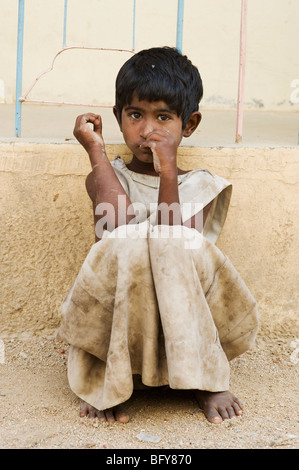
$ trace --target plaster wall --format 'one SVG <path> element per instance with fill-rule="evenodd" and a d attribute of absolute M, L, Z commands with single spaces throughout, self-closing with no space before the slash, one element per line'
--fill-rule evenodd
<path fill-rule="evenodd" d="M 0 276 L 0 333 L 2 337 L 27 332 L 37 332 L 55 329 L 60 323 L 60 308 L 94 239 L 92 210 L 85 188 L 85 178 L 90 170 L 88 158 L 81 146 L 74 144 L 37 144 L 21 143 L 0 143 L 0 209 L 1 213 L 0 236 L 1 269 Z M 261 331 L 295 331 L 298 326 L 298 242 L 299 225 L 298 209 L 298 174 L 299 150 L 294 148 L 217 148 L 181 147 L 179 156 L 180 166 L 185 169 L 207 168 L 233 182 L 233 195 L 226 224 L 218 242 L 219 248 L 227 254 L 246 282 L 259 303 Z M 109 159 L 118 154 L 128 161 L 129 155 L 126 145 L 106 145 Z"/>

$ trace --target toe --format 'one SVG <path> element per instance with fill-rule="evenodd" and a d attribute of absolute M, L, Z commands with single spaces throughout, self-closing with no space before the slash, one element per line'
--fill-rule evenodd
<path fill-rule="evenodd" d="M 239 408 L 241 411 L 241 413 L 244 407 L 243 403 L 242 402 L 242 401 L 237 398 L 234 399 L 234 404 L 236 404 Z"/>
<path fill-rule="evenodd" d="M 116 420 L 120 422 L 125 424 L 126 423 L 129 421 L 129 417 L 124 411 L 121 407 L 116 407 L 115 412 L 115 416 Z"/>
<path fill-rule="evenodd" d="M 80 413 L 80 417 L 84 417 L 87 416 L 88 412 L 88 406 L 84 401 L 81 405 Z"/>
<path fill-rule="evenodd" d="M 107 422 L 115 422 L 115 419 L 113 409 L 107 409 L 105 412 Z"/>
<path fill-rule="evenodd" d="M 100 411 L 97 412 L 97 416 L 100 422 L 104 423 L 107 422 L 106 414 L 105 411 L 98 410 Z"/>
<path fill-rule="evenodd" d="M 236 414 L 235 410 L 233 406 L 228 406 L 227 409 L 228 416 L 230 419 L 234 417 L 235 415 L 236 417 Z"/>
<path fill-rule="evenodd" d="M 220 424 L 223 420 L 219 413 L 218 412 L 215 408 L 210 408 L 205 411 L 205 415 L 208 421 L 214 424 Z"/>
<path fill-rule="evenodd" d="M 222 419 L 222 420 L 229 419 L 230 417 L 228 409 L 230 407 L 220 406 L 218 408 L 218 412 L 220 415 Z"/>
<path fill-rule="evenodd" d="M 239 404 L 238 402 L 234 402 L 232 406 L 234 410 L 236 416 L 238 416 L 242 415 L 243 411 L 243 407 L 241 403 Z"/>
<path fill-rule="evenodd" d="M 88 416 L 91 420 L 92 419 L 96 418 L 97 414 L 97 410 L 95 408 L 91 407 L 89 409 Z"/>
<path fill-rule="evenodd" d="M 94 408 L 92 406 L 85 402 L 82 402 L 81 408 L 80 411 L 80 417 L 95 417 L 95 412 Z M 94 413 L 94 416 L 91 415 L 93 415 Z"/>

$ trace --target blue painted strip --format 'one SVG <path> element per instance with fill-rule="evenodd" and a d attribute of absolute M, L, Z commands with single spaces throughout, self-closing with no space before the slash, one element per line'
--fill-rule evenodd
<path fill-rule="evenodd" d="M 63 33 L 63 47 L 66 47 L 66 32 L 67 16 L 67 0 L 65 0 L 64 3 L 64 16 Z"/>
<path fill-rule="evenodd" d="M 178 0 L 177 19 L 177 30 L 176 43 L 176 47 L 180 53 L 182 53 L 183 35 L 183 30 L 184 10 L 184 0 Z"/>
<path fill-rule="evenodd" d="M 17 60 L 16 83 L 16 98 L 15 111 L 15 134 L 17 137 L 21 136 L 21 124 L 22 104 L 20 100 L 21 95 L 22 91 L 22 77 L 23 55 L 23 44 L 24 22 L 24 0 L 19 0 L 18 17 L 18 26 L 17 49 Z"/>

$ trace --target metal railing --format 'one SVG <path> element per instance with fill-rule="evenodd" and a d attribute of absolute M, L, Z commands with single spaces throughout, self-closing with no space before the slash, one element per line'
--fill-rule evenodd
<path fill-rule="evenodd" d="M 19 0 L 18 19 L 17 56 L 16 91 L 15 116 L 15 133 L 16 137 L 21 137 L 22 107 L 22 103 L 27 102 L 49 104 L 57 104 L 104 107 L 112 107 L 107 105 L 95 104 L 76 103 L 61 101 L 39 100 L 32 100 L 27 97 L 40 78 L 44 75 L 53 70 L 54 64 L 57 57 L 63 52 L 74 49 L 120 51 L 125 52 L 135 53 L 135 30 L 136 8 L 136 0 L 133 0 L 133 20 L 132 49 L 110 49 L 98 47 L 67 46 L 66 36 L 67 20 L 68 0 L 64 0 L 63 37 L 63 47 L 55 55 L 49 68 L 39 74 L 26 92 L 22 95 L 22 80 L 23 58 L 24 22 L 24 14 L 25 0 Z M 246 32 L 247 0 L 241 0 L 241 17 L 240 40 L 239 80 L 238 89 L 237 114 L 236 143 L 242 142 L 243 120 L 244 85 L 245 73 L 245 64 Z M 182 53 L 183 35 L 184 11 L 184 0 L 178 0 L 177 7 L 176 48 Z"/>
<path fill-rule="evenodd" d="M 133 0 L 133 30 L 132 49 L 121 49 L 96 47 L 74 46 L 67 46 L 66 36 L 67 20 L 68 0 L 64 0 L 63 36 L 63 47 L 55 55 L 49 68 L 43 71 L 37 76 L 32 84 L 26 92 L 22 96 L 22 80 L 23 58 L 24 25 L 24 20 L 25 0 L 19 0 L 18 21 L 17 55 L 16 91 L 15 118 L 15 133 L 16 137 L 21 137 L 22 107 L 22 103 L 27 102 L 46 104 L 58 104 L 69 105 L 107 107 L 109 106 L 82 103 L 78 103 L 62 101 L 42 100 L 33 100 L 28 98 L 29 94 L 41 77 L 53 70 L 56 59 L 59 55 L 67 51 L 75 49 L 88 50 L 102 50 L 126 52 L 135 53 L 135 24 L 136 0 Z"/>
<path fill-rule="evenodd" d="M 57 57 L 62 53 L 71 49 L 102 50 L 128 52 L 135 53 L 135 29 L 136 7 L 136 0 L 133 0 L 133 28 L 132 49 L 118 49 L 94 47 L 74 46 L 67 46 L 66 38 L 67 18 L 68 0 L 64 0 L 63 38 L 63 47 L 55 55 L 49 68 L 39 74 L 26 92 L 22 95 L 22 80 L 23 58 L 24 23 L 24 14 L 25 0 L 19 0 L 18 19 L 17 55 L 16 91 L 15 120 L 15 136 L 21 137 L 22 103 L 25 102 L 58 104 L 86 106 L 109 107 L 108 105 L 77 103 L 73 103 L 62 101 L 38 100 L 32 100 L 27 97 L 40 78 L 44 75 L 53 70 L 54 64 Z M 183 32 L 184 6 L 184 0 L 178 0 L 177 15 L 177 25 L 176 46 L 179 51 L 182 52 Z"/>

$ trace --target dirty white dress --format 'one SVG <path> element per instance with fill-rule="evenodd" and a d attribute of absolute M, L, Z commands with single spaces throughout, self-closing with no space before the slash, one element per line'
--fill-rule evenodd
<path fill-rule="evenodd" d="M 158 201 L 159 177 L 134 173 L 128 169 L 122 159 L 118 157 L 111 164 L 132 203 L 142 203 L 147 212 L 140 210 L 136 223 L 128 226 L 122 226 L 111 232 L 105 231 L 101 240 L 93 245 L 63 306 L 62 313 L 62 322 L 57 336 L 70 344 L 68 363 L 68 377 L 71 388 L 76 395 L 99 410 L 110 408 L 129 399 L 133 390 L 133 375 L 137 373 L 146 386 L 159 386 L 168 384 L 173 389 L 196 389 L 214 391 L 229 390 L 229 361 L 247 350 L 253 343 L 257 330 L 257 309 L 255 300 L 229 260 L 215 245 L 225 220 L 231 196 L 231 185 L 224 179 L 206 170 L 198 169 L 177 177 L 183 221 L 188 220 L 201 204 L 205 206 L 213 201 L 202 235 L 194 229 L 178 226 L 155 225 L 156 210 L 150 203 Z"/>

